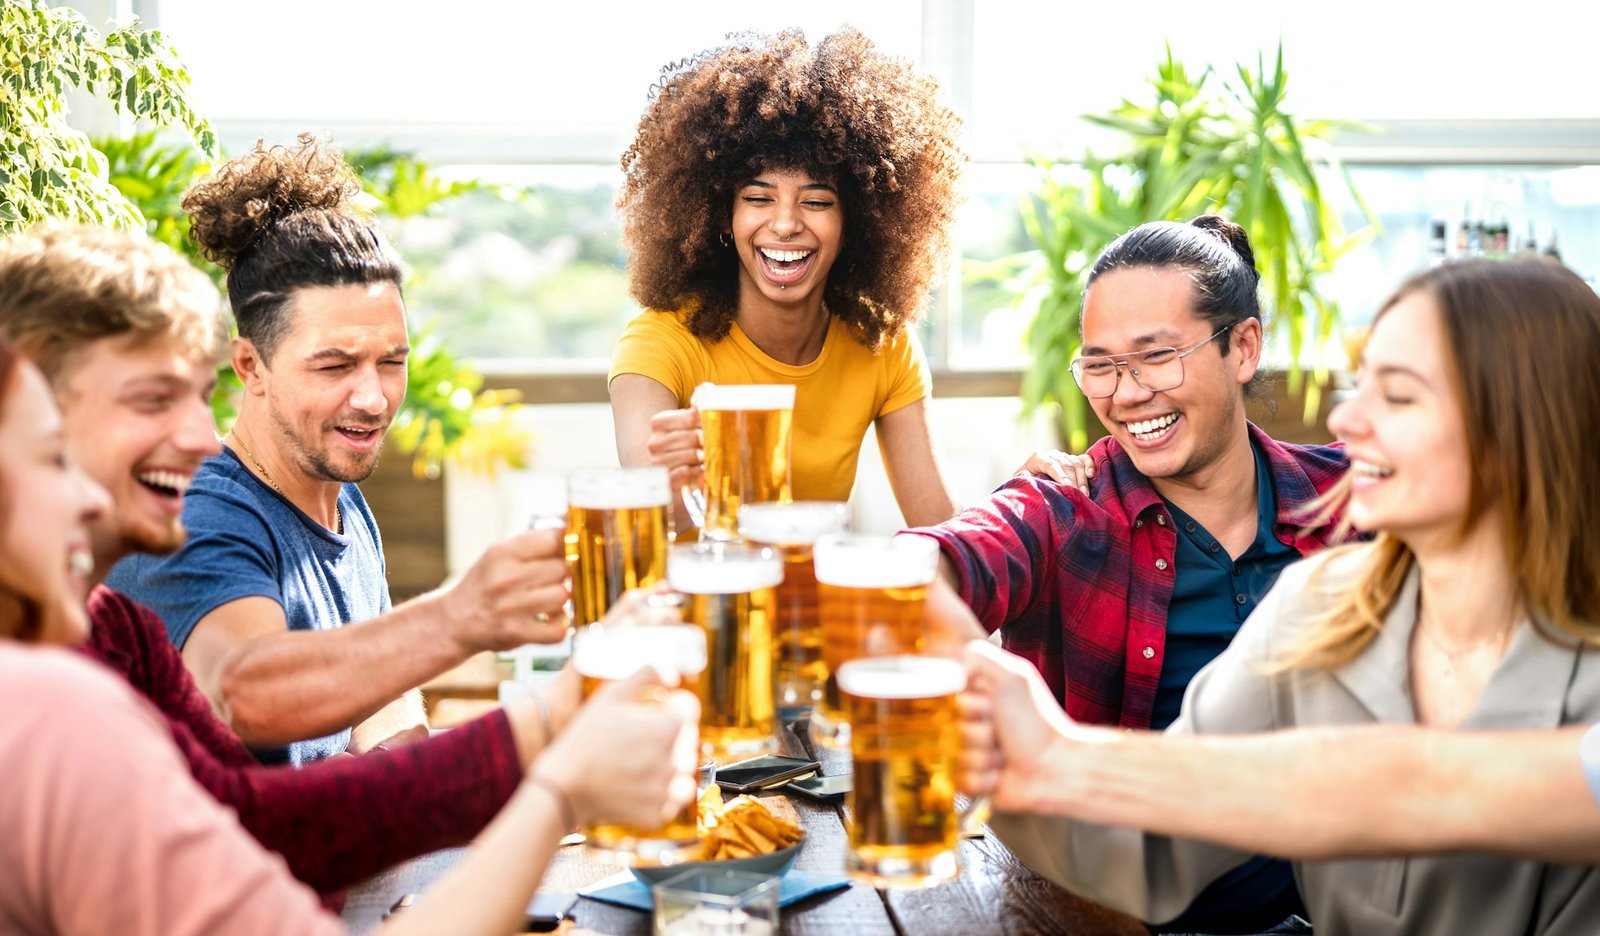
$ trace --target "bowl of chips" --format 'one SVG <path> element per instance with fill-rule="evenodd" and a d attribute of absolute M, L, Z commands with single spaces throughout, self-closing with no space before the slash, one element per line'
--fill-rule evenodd
<path fill-rule="evenodd" d="M 634 865 L 630 871 L 648 886 L 687 871 L 728 869 L 777 875 L 785 873 L 796 860 L 804 843 L 804 831 L 793 821 L 774 814 L 759 800 L 743 795 L 724 802 L 719 786 L 711 785 L 700 796 L 698 805 L 700 840 L 694 848 L 669 865 Z"/>

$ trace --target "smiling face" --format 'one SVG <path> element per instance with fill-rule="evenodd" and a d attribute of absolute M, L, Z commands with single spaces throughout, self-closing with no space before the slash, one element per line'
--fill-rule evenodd
<path fill-rule="evenodd" d="M 1230 448 L 1247 443 L 1242 388 L 1256 372 L 1260 350 L 1260 324 L 1251 318 L 1230 330 L 1227 353 L 1219 352 L 1222 336 L 1183 357 L 1183 382 L 1175 388 L 1154 392 L 1141 388 L 1124 367 L 1114 395 L 1089 401 L 1100 420 L 1129 454 L 1138 470 L 1150 479 L 1186 479 L 1217 463 Z M 1132 267 L 1113 270 L 1098 277 L 1086 295 L 1082 317 L 1083 357 L 1123 355 L 1162 347 L 1188 349 L 1218 330 L 1193 312 L 1193 283 L 1183 271 L 1169 268 Z"/>
<path fill-rule="evenodd" d="M 220 450 L 209 400 L 215 387 L 215 371 L 209 359 L 195 359 L 171 340 L 125 335 L 94 341 L 73 354 L 64 367 L 60 393 L 69 449 L 75 461 L 112 496 L 111 508 L 93 527 L 96 565 L 102 571 L 132 551 L 165 555 L 181 546 L 186 536 L 181 520 L 183 495 L 202 461 Z"/>
<path fill-rule="evenodd" d="M 88 624 L 83 605 L 93 568 L 88 525 L 100 515 L 108 501 L 105 492 L 72 463 L 66 449 L 62 421 L 48 386 L 35 367 L 23 364 L 0 410 L 0 483 L 4 488 L 0 535 L 7 575 L 15 578 L 5 586 L 23 590 L 41 608 L 43 625 L 40 641 L 68 645 L 80 644 L 88 635 Z"/>
<path fill-rule="evenodd" d="M 403 399 L 406 387 L 409 347 L 403 303 L 398 289 L 390 282 L 370 285 L 302 288 L 295 293 L 288 313 L 294 317 L 289 332 L 276 346 L 271 362 L 243 375 L 248 393 L 265 398 L 277 454 L 306 476 L 318 481 L 353 482 L 367 478 L 375 468 L 384 436 Z"/>
<path fill-rule="evenodd" d="M 1352 471 L 1348 518 L 1361 531 L 1387 531 L 1413 547 L 1433 539 L 1447 539 L 1458 534 L 1471 489 L 1471 464 L 1463 416 L 1445 350 L 1446 338 L 1437 305 L 1428 293 L 1414 290 L 1392 305 L 1375 323 L 1364 351 L 1362 369 L 1355 394 L 1338 405 L 1329 415 L 1329 430 L 1346 443 Z"/>
<path fill-rule="evenodd" d="M 810 299 L 819 302 L 829 272 L 840 253 L 845 215 L 837 191 L 831 184 L 798 170 L 764 171 L 735 192 L 731 221 L 731 238 L 741 260 L 740 295 L 753 290 L 773 302 L 792 306 Z"/>

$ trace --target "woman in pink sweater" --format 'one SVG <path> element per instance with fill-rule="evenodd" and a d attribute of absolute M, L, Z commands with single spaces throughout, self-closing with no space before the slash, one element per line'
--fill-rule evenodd
<path fill-rule="evenodd" d="M 60 416 L 42 375 L 0 341 L 0 712 L 0 765 L 0 934 L 95 934 L 112 931 L 133 935 L 342 933 L 340 923 L 321 908 L 313 891 L 291 878 L 281 859 L 264 850 L 192 778 L 162 716 L 116 675 L 64 648 L 82 643 L 89 633 L 83 599 L 92 565 L 87 526 L 107 504 L 106 494 L 66 458 Z M 592 699 L 530 768 L 526 779 L 460 866 L 410 912 L 393 918 L 388 933 L 503 933 L 513 930 L 565 828 L 594 818 L 639 823 L 661 822 L 693 794 L 694 745 L 678 743 L 699 717 L 693 696 L 674 691 L 665 705 L 638 702 L 639 690 L 659 678 L 648 669 Z M 605 756 L 616 749 L 640 754 L 618 762 Z"/>

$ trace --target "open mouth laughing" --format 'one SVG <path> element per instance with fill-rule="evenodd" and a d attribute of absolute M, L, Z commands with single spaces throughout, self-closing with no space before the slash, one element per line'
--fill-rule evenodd
<path fill-rule="evenodd" d="M 374 448 L 381 440 L 385 431 L 385 426 L 335 425 L 332 429 L 355 449 L 365 451 Z"/>
<path fill-rule="evenodd" d="M 1363 487 L 1376 484 L 1393 475 L 1394 469 L 1371 462 L 1352 458 L 1350 470 L 1356 484 Z"/>
<path fill-rule="evenodd" d="M 170 470 L 148 470 L 139 473 L 136 478 L 142 486 L 159 496 L 171 499 L 181 499 L 191 483 L 192 475 Z"/>
<path fill-rule="evenodd" d="M 1131 436 L 1141 443 L 1150 443 L 1158 441 L 1167 435 L 1179 418 L 1179 413 L 1170 413 L 1163 416 L 1132 422 L 1123 422 Z"/>
<path fill-rule="evenodd" d="M 766 247 L 761 247 L 757 250 L 763 271 L 769 279 L 781 285 L 787 285 L 804 277 L 812 263 L 816 253 L 814 249 L 793 249 Z"/>

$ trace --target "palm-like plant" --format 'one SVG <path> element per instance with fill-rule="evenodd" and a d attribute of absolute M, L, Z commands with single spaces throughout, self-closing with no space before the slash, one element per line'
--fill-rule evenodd
<path fill-rule="evenodd" d="M 1270 330 L 1286 340 L 1291 390 L 1300 390 L 1310 364 L 1306 414 L 1315 414 L 1320 391 L 1330 377 L 1314 356 L 1331 338 L 1339 322 L 1338 304 L 1319 291 L 1317 281 L 1344 254 L 1373 234 L 1377 226 L 1327 142 L 1336 122 L 1297 120 L 1284 109 L 1287 80 L 1280 47 L 1270 73 L 1259 57 L 1255 72 L 1240 64 L 1235 81 L 1219 81 L 1210 68 L 1193 78 L 1169 50 L 1150 84 L 1155 96 L 1145 104 L 1126 99 L 1113 112 L 1084 119 L 1127 136 L 1125 151 L 1111 158 L 1089 155 L 1077 164 L 1037 159 L 1045 179 L 1022 207 L 1024 226 L 1036 249 L 1013 261 L 1018 302 L 1038 305 L 1028 337 L 1032 360 L 1021 387 L 1026 409 L 1053 402 L 1061 407 L 1063 436 L 1075 451 L 1087 445 L 1088 407 L 1071 379 L 1068 364 L 1080 349 L 1079 322 L 1085 279 L 1096 257 L 1115 237 L 1138 224 L 1157 219 L 1184 220 L 1203 213 L 1223 213 L 1246 229 L 1257 256 Z M 1331 172 L 1343 181 L 1370 223 L 1360 231 L 1348 235 L 1332 205 L 1324 198 L 1322 177 Z"/>

